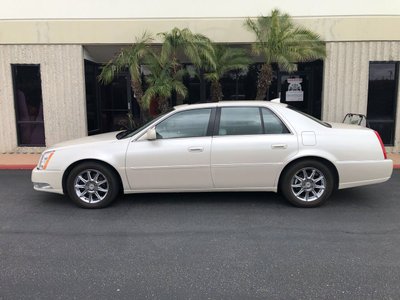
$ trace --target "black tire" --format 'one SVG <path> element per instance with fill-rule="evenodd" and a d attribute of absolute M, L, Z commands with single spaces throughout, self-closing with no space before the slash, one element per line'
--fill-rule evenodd
<path fill-rule="evenodd" d="M 331 169 L 323 163 L 315 160 L 304 160 L 293 164 L 286 169 L 281 177 L 280 186 L 280 190 L 286 199 L 295 206 L 305 208 L 317 207 L 321 205 L 330 197 L 335 185 L 335 180 Z M 314 169 L 316 173 L 312 173 Z"/>
<path fill-rule="evenodd" d="M 73 168 L 67 179 L 67 191 L 69 196 L 74 203 L 80 207 L 85 208 L 103 208 L 109 206 L 116 198 L 119 192 L 119 182 L 116 173 L 105 165 L 95 162 L 84 162 Z M 78 197 L 78 192 L 80 192 L 82 196 Z"/>

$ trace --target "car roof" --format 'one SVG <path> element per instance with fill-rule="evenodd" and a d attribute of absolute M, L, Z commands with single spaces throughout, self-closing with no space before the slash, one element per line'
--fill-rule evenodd
<path fill-rule="evenodd" d="M 185 104 L 179 105 L 174 107 L 175 110 L 184 110 L 196 108 L 209 108 L 216 107 L 237 106 L 255 106 L 278 107 L 276 106 L 283 107 L 281 106 L 285 107 L 288 105 L 281 103 L 276 103 L 268 101 L 245 100 L 243 100 L 237 101 L 233 100 L 232 101 L 228 101 L 214 102 L 209 103 L 189 104 Z"/>

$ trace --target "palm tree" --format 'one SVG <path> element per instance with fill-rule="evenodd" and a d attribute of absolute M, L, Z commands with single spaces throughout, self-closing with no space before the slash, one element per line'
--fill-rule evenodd
<path fill-rule="evenodd" d="M 211 82 L 211 98 L 213 102 L 221 101 L 223 96 L 222 91 L 220 80 L 224 74 L 230 71 L 235 70 L 245 70 L 251 62 L 245 50 L 240 48 L 232 48 L 222 45 L 213 44 L 214 49 L 212 59 L 215 62 L 213 67 L 210 66 L 205 75 L 205 78 Z"/>
<path fill-rule="evenodd" d="M 152 52 L 146 59 L 146 66 L 150 72 L 145 78 L 148 87 L 143 95 L 143 99 L 147 107 L 152 99 L 157 99 L 160 113 L 163 113 L 167 111 L 169 107 L 168 99 L 171 98 L 173 92 L 182 97 L 186 97 L 187 93 L 187 89 L 182 82 L 182 78 L 185 74 L 185 69 L 175 70 L 176 65 L 171 59 L 165 59 L 156 53 Z"/>
<path fill-rule="evenodd" d="M 144 95 L 144 100 L 149 104 L 153 99 L 157 99 L 160 112 L 168 111 L 169 101 L 173 93 L 185 98 L 187 94 L 187 89 L 182 82 L 182 78 L 186 73 L 181 60 L 182 58 L 193 63 L 195 67 L 199 69 L 214 65 L 212 54 L 213 52 L 212 42 L 205 36 L 201 34 L 195 34 L 187 28 L 181 29 L 175 27 L 170 31 L 157 34 L 162 37 L 163 42 L 159 53 L 152 52 L 148 57 L 146 61 L 150 74 L 146 76 L 146 82 L 149 86 Z"/>
<path fill-rule="evenodd" d="M 150 50 L 150 46 L 149 43 L 153 41 L 152 35 L 145 31 L 140 38 L 136 38 L 136 43 L 129 47 L 121 49 L 121 51 L 103 67 L 99 77 L 99 81 L 105 84 L 109 84 L 123 69 L 128 69 L 131 77 L 131 88 L 140 107 L 142 120 L 146 118 L 148 107 L 143 102 L 142 76 L 141 65 L 144 59 L 148 54 Z"/>
<path fill-rule="evenodd" d="M 245 27 L 256 35 L 256 41 L 252 45 L 253 54 L 261 55 L 264 59 L 259 75 L 257 85 L 257 94 L 256 99 L 264 99 L 272 80 L 272 64 L 277 63 L 280 68 L 286 71 L 291 72 L 296 70 L 296 62 L 312 61 L 318 59 L 324 58 L 326 55 L 325 43 L 320 39 L 319 35 L 294 23 L 291 17 L 287 14 L 283 14 L 277 8 L 271 12 L 271 15 L 266 17 L 262 16 L 254 20 L 248 18 L 245 22 Z"/>
<path fill-rule="evenodd" d="M 193 33 L 189 28 L 180 29 L 175 27 L 169 32 L 158 33 L 162 38 L 163 42 L 160 55 L 163 61 L 170 59 L 173 64 L 173 72 L 178 71 L 181 66 L 181 62 L 179 58 L 182 54 L 198 68 L 203 68 L 205 64 L 213 66 L 214 64 L 212 55 L 214 50 L 211 40 L 204 35 Z"/>

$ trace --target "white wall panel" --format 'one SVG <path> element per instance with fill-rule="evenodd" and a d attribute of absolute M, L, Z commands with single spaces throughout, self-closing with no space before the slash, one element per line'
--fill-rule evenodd
<path fill-rule="evenodd" d="M 400 2 L 392 0 L 355 0 L 351 1 L 345 0 L 326 1 L 316 0 L 304 0 L 298 3 L 291 0 L 251 0 L 247 1 L 239 0 L 206 0 L 198 1 L 176 0 L 149 0 L 145 1 L 139 0 L 119 0 L 115 1 L 105 0 L 88 1 L 76 0 L 18 0 L 18 6 L 15 0 L 2 0 L 2 10 L 0 10 L 0 19 L 34 19 L 47 18 L 51 19 L 102 18 L 188 18 L 211 17 L 237 17 L 256 16 L 269 13 L 273 8 L 278 8 L 294 16 L 325 16 L 342 15 L 346 16 L 365 15 L 391 15 L 400 13 Z"/>
<path fill-rule="evenodd" d="M 168 31 L 175 27 L 182 28 L 188 28 L 197 33 L 205 34 L 215 42 L 228 43 L 250 43 L 254 41 L 254 35 L 243 26 L 246 17 L 251 15 L 245 14 L 241 17 L 191 18 L 187 16 L 183 18 L 139 18 L 117 19 L 48 19 L 4 20 L 0 19 L 0 44 L 29 44 L 33 45 L 44 44 L 72 44 L 76 45 L 123 44 L 130 44 L 145 31 L 155 34 L 161 32 Z M 400 41 L 400 31 L 395 29 L 400 28 L 400 16 L 382 16 L 366 15 L 364 16 L 324 16 L 316 17 L 306 16 L 294 17 L 295 22 L 318 33 L 322 39 L 328 42 L 353 41 Z M 161 43 L 161 36 L 155 36 L 154 44 Z M 202 2 L 197 1 L 209 10 Z M 246 1 L 242 2 L 247 5 Z"/>
<path fill-rule="evenodd" d="M 347 112 L 367 114 L 368 93 L 369 61 L 400 61 L 400 42 L 391 42 L 381 41 L 379 42 L 331 42 L 327 43 L 327 57 L 324 63 L 323 111 L 323 119 L 328 121 L 341 122 Z M 400 152 L 400 92 L 397 98 L 397 115 L 395 139 L 395 147 L 388 147 L 389 151 Z"/>
<path fill-rule="evenodd" d="M 17 149 L 17 139 L 12 79 L 11 64 L 40 64 L 45 128 L 46 145 L 49 146 L 61 141 L 81 137 L 87 135 L 86 109 L 85 102 L 83 55 L 82 46 L 78 45 L 0 45 L 0 126 L 0 152 L 23 151 L 32 151 L 36 149 Z"/>

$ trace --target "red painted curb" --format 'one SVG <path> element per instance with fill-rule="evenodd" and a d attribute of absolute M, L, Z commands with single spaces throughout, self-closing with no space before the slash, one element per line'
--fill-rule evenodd
<path fill-rule="evenodd" d="M 392 167 L 395 169 L 400 169 L 400 164 L 396 164 Z"/>
<path fill-rule="evenodd" d="M 31 170 L 35 168 L 37 166 L 35 165 L 28 164 L 26 165 L 0 165 L 0 170 Z"/>

